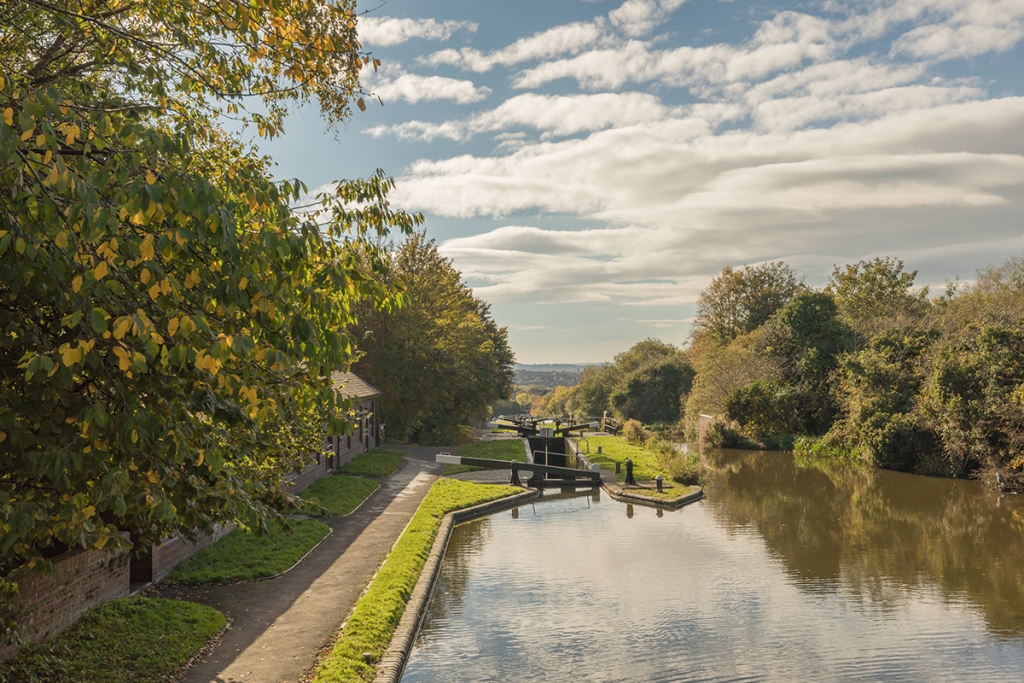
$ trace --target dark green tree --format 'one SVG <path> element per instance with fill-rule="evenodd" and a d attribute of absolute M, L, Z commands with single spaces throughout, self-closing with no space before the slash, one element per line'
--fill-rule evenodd
<path fill-rule="evenodd" d="M 680 419 L 681 403 L 689 392 L 696 372 L 683 355 L 677 352 L 673 355 L 656 358 L 625 376 L 611 393 L 609 400 L 617 415 L 624 420 L 634 419 L 646 424 L 673 424 Z"/>
<path fill-rule="evenodd" d="M 493 322 L 488 305 L 474 296 L 452 264 L 422 232 L 409 237 L 390 257 L 390 269 L 405 292 L 406 305 L 390 312 L 363 305 L 355 333 L 365 354 L 353 369 L 383 392 L 382 409 L 391 435 L 426 443 L 454 443 L 459 425 L 486 417 L 490 406 L 499 400 L 511 397 L 514 356 L 508 344 L 507 330 Z"/>
<path fill-rule="evenodd" d="M 925 313 L 928 307 L 928 288 L 914 292 L 914 287 L 917 271 L 905 271 L 903 260 L 887 257 L 834 268 L 825 292 L 833 296 L 842 316 L 860 336 L 865 341 L 878 331 L 896 325 L 908 324 Z"/>

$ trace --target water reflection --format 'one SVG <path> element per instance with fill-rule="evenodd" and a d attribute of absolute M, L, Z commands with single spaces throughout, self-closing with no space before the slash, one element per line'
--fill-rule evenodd
<path fill-rule="evenodd" d="M 993 634 L 1010 638 L 1024 634 L 1024 508 L 1019 497 L 1005 499 L 970 481 L 931 478 L 821 460 L 794 458 L 790 455 L 724 451 L 713 458 L 708 484 L 708 506 L 726 529 L 754 526 L 772 552 L 778 555 L 795 584 L 808 591 L 842 590 L 885 608 L 906 601 L 905 592 L 916 590 L 923 582 L 936 586 L 947 600 L 970 600 L 981 608 Z"/>
<path fill-rule="evenodd" d="M 404 679 L 406 683 L 433 681 L 1001 681 L 1024 679 L 1024 508 L 1019 497 L 999 498 L 972 482 L 933 479 L 770 454 L 733 451 L 709 457 L 705 500 L 676 512 L 623 505 L 587 491 L 548 491 L 543 502 L 457 527 Z"/>

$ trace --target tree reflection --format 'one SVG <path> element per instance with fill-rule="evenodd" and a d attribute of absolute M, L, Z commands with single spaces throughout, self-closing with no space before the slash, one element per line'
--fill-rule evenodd
<path fill-rule="evenodd" d="M 1024 546 L 1024 505 L 1015 497 L 1002 499 L 984 490 L 977 482 L 931 478 L 839 463 L 796 458 L 788 454 L 723 451 L 708 456 L 707 504 L 727 531 L 743 527 L 755 527 L 798 587 L 809 592 L 835 591 L 889 610 L 923 587 L 936 587 L 948 601 L 969 600 L 981 609 L 993 634 L 1012 638 L 1024 634 Z"/>

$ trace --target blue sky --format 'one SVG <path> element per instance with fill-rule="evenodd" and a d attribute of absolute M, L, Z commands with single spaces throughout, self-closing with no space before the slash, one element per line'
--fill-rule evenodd
<path fill-rule="evenodd" d="M 784 259 L 814 285 L 824 285 L 834 266 L 877 256 L 898 256 L 937 292 L 955 275 L 969 281 L 978 269 L 1024 252 L 1024 0 L 827 0 L 789 3 L 700 0 L 565 0 L 498 2 L 455 0 L 391 0 L 360 5 L 363 46 L 384 63 L 380 71 L 363 73 L 363 88 L 381 97 L 332 134 L 311 109 L 294 113 L 283 137 L 259 145 L 276 160 L 280 177 L 300 177 L 312 188 L 383 169 L 398 180 L 395 204 L 427 215 L 426 229 L 506 327 L 520 363 L 601 362 L 647 336 L 679 344 L 686 340 L 699 291 L 724 267 Z"/>

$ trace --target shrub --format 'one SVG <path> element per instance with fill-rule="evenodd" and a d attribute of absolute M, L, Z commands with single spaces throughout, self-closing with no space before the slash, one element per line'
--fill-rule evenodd
<path fill-rule="evenodd" d="M 635 445 L 642 445 L 650 438 L 650 434 L 637 419 L 631 419 L 623 423 L 621 430 L 622 435 L 628 443 Z"/>

